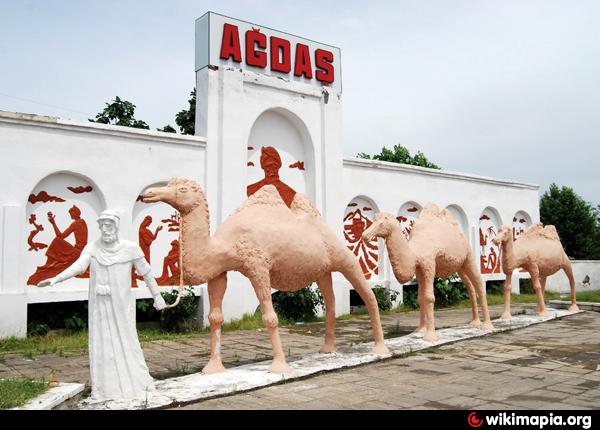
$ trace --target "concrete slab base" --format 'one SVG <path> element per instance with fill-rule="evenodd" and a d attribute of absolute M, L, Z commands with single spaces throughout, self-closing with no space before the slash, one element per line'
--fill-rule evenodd
<path fill-rule="evenodd" d="M 269 373 L 270 360 L 231 368 L 223 373 L 212 375 L 198 373 L 164 380 L 156 381 L 143 399 L 131 400 L 115 400 L 100 402 L 92 402 L 87 398 L 78 404 L 79 409 L 151 409 L 168 407 L 214 397 L 234 394 L 308 376 L 314 374 L 356 366 L 433 347 L 487 335 L 491 333 L 466 325 L 437 330 L 439 340 L 435 342 L 423 341 L 421 332 L 386 340 L 387 345 L 392 352 L 389 356 L 381 356 L 370 353 L 373 343 L 365 343 L 342 349 L 335 353 L 327 354 L 313 353 L 299 356 L 287 357 L 293 372 L 284 375 Z M 493 321 L 497 332 L 513 330 L 574 314 L 566 310 L 547 308 L 549 315 L 545 317 L 534 315 L 517 315 L 506 321 L 498 319 Z"/>
<path fill-rule="evenodd" d="M 84 384 L 74 383 L 60 383 L 56 386 L 49 389 L 43 394 L 30 401 L 21 407 L 14 409 L 23 410 L 49 410 L 70 399 L 84 390 Z"/>

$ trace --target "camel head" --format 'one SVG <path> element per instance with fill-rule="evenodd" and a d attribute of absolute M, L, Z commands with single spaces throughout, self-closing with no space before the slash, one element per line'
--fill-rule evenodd
<path fill-rule="evenodd" d="M 513 240 L 512 234 L 512 230 L 509 226 L 503 225 L 499 230 L 497 235 L 496 236 L 492 241 L 494 245 L 499 246 L 505 243 L 509 240 Z"/>
<path fill-rule="evenodd" d="M 184 179 L 172 178 L 166 186 L 149 188 L 142 196 L 144 202 L 151 203 L 162 201 L 170 205 L 181 213 L 184 214 L 188 213 L 198 205 L 200 201 L 205 200 L 200 186 L 195 182 L 188 179 Z"/>
<path fill-rule="evenodd" d="M 373 239 L 373 237 L 380 237 L 385 238 L 389 236 L 392 232 L 393 227 L 398 225 L 398 221 L 396 219 L 392 214 L 383 212 L 375 215 L 373 222 L 362 234 L 362 240 L 367 242 Z"/>

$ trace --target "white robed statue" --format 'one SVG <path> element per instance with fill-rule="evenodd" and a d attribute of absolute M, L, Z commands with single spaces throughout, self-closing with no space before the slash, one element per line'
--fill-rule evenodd
<path fill-rule="evenodd" d="M 39 287 L 50 286 L 85 272 L 91 264 L 88 310 L 89 342 L 89 360 L 92 391 L 91 401 L 99 401 L 113 399 L 143 399 L 153 380 L 149 373 L 137 335 L 135 298 L 131 288 L 132 264 L 144 279 L 154 299 L 154 307 L 159 311 L 166 307 L 150 268 L 140 247 L 134 242 L 118 239 L 119 217 L 114 210 L 104 210 L 97 219 L 101 233 L 101 239 L 85 246 L 77 262 L 55 277 L 40 283 Z"/>

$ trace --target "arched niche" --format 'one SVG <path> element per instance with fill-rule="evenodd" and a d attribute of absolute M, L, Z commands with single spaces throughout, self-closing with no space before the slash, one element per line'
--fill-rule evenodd
<path fill-rule="evenodd" d="M 27 237 L 27 255 L 25 259 L 27 281 L 27 285 L 35 285 L 44 280 L 55 276 L 70 266 L 79 256 L 86 245 L 98 239 L 100 235 L 96 223 L 97 216 L 105 209 L 105 198 L 94 182 L 85 176 L 69 172 L 57 172 L 42 179 L 31 192 L 26 205 Z M 65 281 L 66 285 L 82 284 L 76 279 Z M 88 271 L 78 278 L 90 277 Z"/>
<path fill-rule="evenodd" d="M 512 226 L 513 236 L 515 240 L 528 228 L 532 225 L 531 217 L 524 211 L 517 211 L 513 217 L 512 222 Z"/>
<path fill-rule="evenodd" d="M 413 224 L 416 219 L 418 219 L 422 209 L 422 206 L 412 200 L 403 204 L 399 209 L 397 219 L 400 224 L 402 230 L 407 239 L 410 237 L 410 233 Z"/>
<path fill-rule="evenodd" d="M 179 212 L 169 205 L 163 202 L 148 203 L 143 201 L 142 195 L 148 188 L 165 186 L 167 181 L 151 184 L 143 189 L 135 202 L 132 217 L 132 221 L 135 237 L 152 269 L 152 274 L 156 279 L 159 286 L 179 285 L 179 237 L 181 218 Z M 133 280 L 132 284 L 135 288 L 139 282 L 144 282 L 139 277 Z"/>
<path fill-rule="evenodd" d="M 378 239 L 375 238 L 367 242 L 362 240 L 362 233 L 372 224 L 374 217 L 378 210 L 374 202 L 368 198 L 363 196 L 359 196 L 352 199 L 347 206 L 344 213 L 343 224 L 343 231 L 346 244 L 357 258 L 366 280 L 379 276 L 379 264 L 380 256 Z"/>
<path fill-rule="evenodd" d="M 467 239 L 469 238 L 468 225 L 467 217 L 465 213 L 461 207 L 455 204 L 448 205 L 446 208 L 458 222 L 459 225 L 463 233 Z"/>
<path fill-rule="evenodd" d="M 491 207 L 487 207 L 481 214 L 479 220 L 479 229 L 480 263 L 480 270 L 482 274 L 495 274 L 501 272 L 501 263 L 500 248 L 491 241 L 495 238 L 501 225 L 501 219 L 497 210 Z"/>
<path fill-rule="evenodd" d="M 314 150 L 311 137 L 305 124 L 299 117 L 286 109 L 274 108 L 266 111 L 259 115 L 252 126 L 247 145 L 247 195 L 251 195 L 266 184 L 272 184 L 277 187 L 285 201 L 289 203 L 293 197 L 294 191 L 307 194 L 311 200 L 315 202 L 315 173 Z"/>

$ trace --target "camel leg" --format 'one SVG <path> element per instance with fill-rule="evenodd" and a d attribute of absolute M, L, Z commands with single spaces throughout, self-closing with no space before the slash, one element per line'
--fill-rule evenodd
<path fill-rule="evenodd" d="M 470 300 L 472 313 L 472 318 L 468 325 L 474 327 L 481 327 L 481 322 L 479 317 L 476 296 L 476 294 L 472 283 L 464 271 L 460 270 L 458 273 L 461 279 L 467 290 L 468 295 Z"/>
<path fill-rule="evenodd" d="M 210 349 L 211 353 L 209 361 L 203 369 L 201 373 L 212 374 L 222 372 L 226 370 L 221 361 L 221 327 L 223 323 L 222 302 L 227 284 L 227 280 L 226 273 L 223 273 L 209 282 L 207 287 L 209 296 L 210 311 L 209 318 L 211 333 L 211 342 Z"/>
<path fill-rule="evenodd" d="M 435 332 L 434 313 L 435 296 L 434 293 L 434 272 L 432 269 L 429 273 L 425 272 L 418 276 L 419 282 L 419 288 L 424 288 L 423 299 L 423 303 L 426 314 L 426 331 L 423 340 L 429 342 L 434 342 L 439 339 Z"/>
<path fill-rule="evenodd" d="M 350 282 L 361 298 L 366 306 L 370 317 L 375 345 L 371 352 L 380 355 L 387 355 L 391 353 L 385 343 L 380 318 L 378 305 L 374 294 L 365 279 L 360 267 L 356 262 L 354 255 L 348 252 L 348 260 L 353 260 L 345 265 L 341 272 L 346 279 Z"/>
<path fill-rule="evenodd" d="M 569 308 L 569 311 L 576 312 L 580 310 L 576 302 L 576 286 L 572 268 L 571 263 L 566 255 L 565 255 L 563 259 L 564 261 L 562 267 L 569 280 L 571 296 L 571 300 L 572 304 Z"/>
<path fill-rule="evenodd" d="M 262 320 L 264 325 L 267 329 L 271 340 L 273 355 L 272 366 L 267 370 L 272 373 L 289 373 L 293 369 L 287 364 L 278 330 L 278 318 L 273 306 L 272 302 L 269 272 L 258 274 L 250 279 L 259 301 L 262 314 Z"/>
<path fill-rule="evenodd" d="M 510 272 L 506 273 L 503 288 L 504 301 L 504 305 L 503 312 L 500 318 L 504 320 L 509 320 L 512 318 L 511 309 L 512 279 L 513 271 L 511 270 Z"/>
<path fill-rule="evenodd" d="M 425 324 L 426 316 L 426 310 L 423 297 L 424 297 L 424 287 L 422 283 L 418 279 L 418 292 L 419 314 L 419 324 L 417 328 L 414 332 L 419 333 L 425 332 L 426 328 Z"/>
<path fill-rule="evenodd" d="M 482 310 L 483 321 L 481 329 L 487 331 L 493 331 L 494 327 L 490 317 L 485 287 L 473 256 L 469 256 L 463 270 L 464 270 L 466 275 L 474 286 L 475 292 L 477 293 Z"/>
<path fill-rule="evenodd" d="M 545 276 L 540 276 L 540 284 L 542 292 L 542 294 L 544 297 L 545 299 L 545 289 L 547 277 Z"/>
<path fill-rule="evenodd" d="M 317 283 L 324 299 L 326 323 L 325 330 L 325 339 L 320 351 L 322 353 L 331 353 L 336 351 L 335 344 L 335 325 L 336 321 L 335 314 L 335 299 L 332 286 L 332 279 L 331 272 L 317 281 Z"/>
<path fill-rule="evenodd" d="M 533 287 L 536 293 L 537 299 L 537 312 L 539 316 L 547 316 L 548 314 L 546 310 L 545 305 L 544 298 L 540 281 L 539 270 L 537 266 L 534 266 L 530 271 L 531 278 Z"/>

